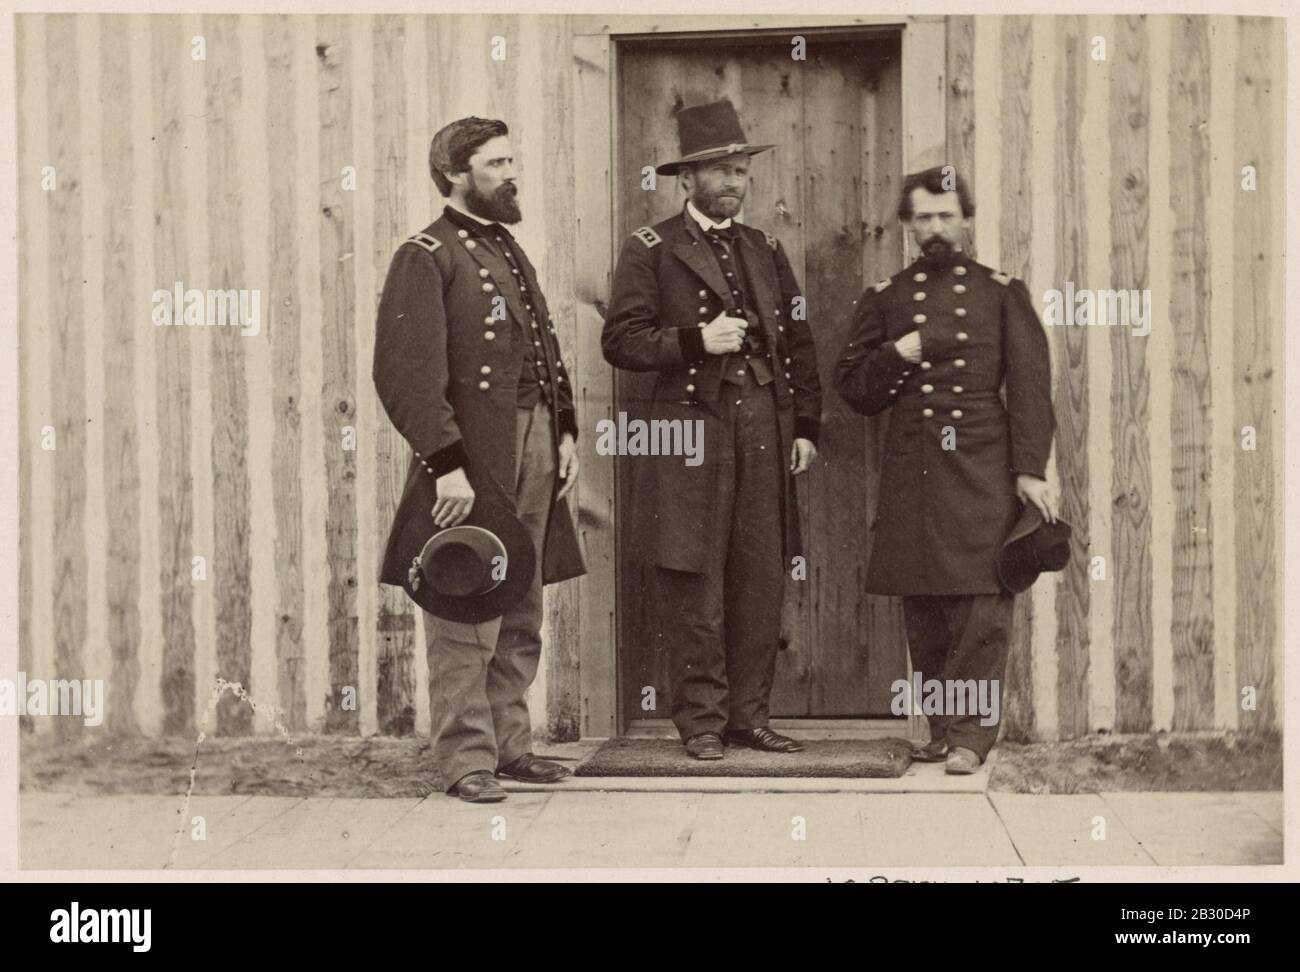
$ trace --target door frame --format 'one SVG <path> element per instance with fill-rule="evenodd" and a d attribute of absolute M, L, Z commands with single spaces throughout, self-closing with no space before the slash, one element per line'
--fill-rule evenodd
<path fill-rule="evenodd" d="M 739 30 L 734 16 L 572 16 L 573 113 L 582 123 L 574 126 L 576 252 L 574 284 L 578 319 L 575 376 L 582 410 L 590 427 L 602 418 L 615 419 L 615 369 L 603 360 L 599 338 L 609 297 L 613 269 L 620 246 L 620 200 L 612 181 L 618 169 L 618 62 L 620 44 L 670 37 L 726 39 L 776 33 L 847 38 L 894 33 L 900 37 L 904 173 L 945 163 L 947 137 L 946 18 L 939 16 L 778 16 L 753 17 Z M 580 526 L 589 572 L 577 580 L 580 711 L 580 735 L 584 738 L 610 738 L 622 734 L 630 720 L 621 710 L 618 638 L 616 464 L 594 453 L 593 436 L 582 436 L 579 443 L 583 475 L 578 487 L 583 507 L 594 512 L 593 527 Z M 909 717 L 909 733 L 915 738 L 923 734 L 922 716 Z"/>

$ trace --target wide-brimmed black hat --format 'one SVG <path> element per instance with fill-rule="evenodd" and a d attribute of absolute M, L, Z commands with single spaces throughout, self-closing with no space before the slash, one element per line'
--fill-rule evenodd
<path fill-rule="evenodd" d="M 476 623 L 500 617 L 526 593 L 532 581 L 536 565 L 536 551 L 526 528 L 504 503 L 489 496 L 479 494 L 466 521 L 454 527 L 437 528 L 431 517 L 411 516 L 398 541 L 398 553 L 403 563 L 409 564 L 403 588 L 416 604 L 438 617 L 453 621 Z"/>
<path fill-rule="evenodd" d="M 743 153 L 751 156 L 775 147 L 768 144 L 758 145 L 748 143 L 735 109 L 730 100 L 724 99 L 713 103 L 682 108 L 677 113 L 681 158 L 656 166 L 656 172 L 661 175 L 675 175 L 683 165 Z"/>
<path fill-rule="evenodd" d="M 1032 503 L 1026 503 L 1016 524 L 999 551 L 997 569 L 1000 581 L 1005 589 L 1013 593 L 1020 593 L 1030 588 L 1041 572 L 1054 572 L 1062 570 L 1069 561 L 1072 527 L 1058 516 L 1052 524 L 1045 522 L 1039 509 Z"/>

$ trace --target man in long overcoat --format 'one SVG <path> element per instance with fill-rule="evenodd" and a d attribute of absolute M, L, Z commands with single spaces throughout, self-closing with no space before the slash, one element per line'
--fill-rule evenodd
<path fill-rule="evenodd" d="M 703 462 L 693 466 L 674 456 L 641 457 L 638 540 L 655 568 L 662 630 L 671 655 L 672 717 L 690 755 L 702 759 L 722 758 L 724 742 L 770 751 L 793 752 L 803 747 L 768 727 L 768 702 L 774 676 L 784 582 L 800 544 L 792 477 L 806 471 L 816 454 L 821 398 L 813 341 L 797 282 L 780 243 L 771 234 L 735 221 L 748 188 L 750 157 L 772 147 L 747 143 L 732 103 L 723 101 L 678 111 L 682 158 L 657 167 L 659 174 L 679 174 L 688 198 L 682 211 L 656 225 L 639 228 L 623 243 L 601 341 L 606 360 L 623 369 L 657 372 L 650 420 L 703 423 Z"/>
<path fill-rule="evenodd" d="M 578 576 L 585 570 L 566 496 L 577 477 L 575 402 L 552 320 L 532 265 L 506 226 L 521 220 L 508 130 L 504 122 L 471 117 L 451 123 L 434 136 L 430 154 L 431 175 L 449 204 L 437 220 L 402 244 L 393 259 L 382 293 L 376 332 L 373 377 L 384 410 L 415 452 L 384 555 L 381 582 L 400 586 L 412 564 L 400 562 L 398 540 L 411 517 L 432 517 L 433 526 L 452 527 L 468 517 L 477 497 L 489 497 L 511 511 L 526 526 L 538 553 L 536 575 L 526 595 L 501 618 L 475 624 L 452 621 L 425 613 L 436 762 L 447 790 L 470 802 L 493 802 L 506 798 L 494 774 L 530 782 L 553 782 L 567 775 L 566 767 L 533 755 L 526 691 L 536 675 L 541 647 L 542 585 Z"/>
<path fill-rule="evenodd" d="M 1023 282 L 970 260 L 960 248 L 975 211 L 967 186 L 949 166 L 907 176 L 898 215 L 909 227 L 922 256 L 911 266 L 867 289 L 857 303 L 852 333 L 833 378 L 838 393 L 857 411 L 870 416 L 891 410 L 865 589 L 873 594 L 901 595 L 914 673 L 958 688 L 944 700 L 959 698 L 968 679 L 999 692 L 1005 672 L 1013 597 L 999 582 L 995 558 L 1018 517 L 1021 502 L 1033 503 L 1050 523 L 1055 517 L 1055 500 L 1044 478 L 1054 429 L 1047 340 Z M 997 739 L 998 722 L 968 710 L 929 715 L 931 740 L 917 758 L 946 761 L 949 773 L 974 772 Z"/>

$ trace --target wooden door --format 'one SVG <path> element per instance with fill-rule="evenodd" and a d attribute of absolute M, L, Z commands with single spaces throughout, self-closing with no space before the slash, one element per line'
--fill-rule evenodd
<path fill-rule="evenodd" d="M 616 191 L 622 235 L 679 211 L 685 199 L 675 177 L 660 177 L 654 190 L 643 189 L 643 167 L 677 157 L 676 109 L 728 97 L 735 105 L 750 141 L 778 146 L 754 158 L 743 221 L 774 233 L 782 242 L 807 297 L 824 395 L 820 454 L 815 467 L 797 481 L 809 578 L 798 585 L 795 641 L 779 655 L 771 714 L 786 717 L 859 717 L 889 715 L 890 682 L 907 674 L 900 602 L 862 593 L 879 477 L 879 452 L 887 419 L 865 420 L 848 409 L 830 387 L 833 366 L 845 343 L 851 306 L 865 285 L 898 271 L 903 257 L 900 230 L 894 215 L 901 178 L 900 50 L 897 36 L 806 35 L 806 60 L 794 60 L 789 34 L 668 39 L 620 44 Z M 623 722 L 669 716 L 668 651 L 657 633 L 653 576 L 630 543 L 619 543 L 619 639 Z M 616 407 L 634 417 L 645 416 L 654 375 L 617 373 Z M 619 523 L 630 523 L 637 494 L 635 461 L 617 466 Z M 654 686 L 654 709 L 646 706 L 646 686 Z"/>

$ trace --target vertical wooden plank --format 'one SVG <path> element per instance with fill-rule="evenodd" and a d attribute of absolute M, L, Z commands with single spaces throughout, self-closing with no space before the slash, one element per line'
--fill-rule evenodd
<path fill-rule="evenodd" d="M 137 646 L 141 639 L 140 599 L 140 482 L 135 363 L 136 332 L 143 324 L 135 283 L 135 257 L 132 212 L 137 203 L 131 176 L 134 164 L 132 113 L 133 79 L 116 58 L 104 58 L 96 82 L 100 92 L 98 109 L 102 118 L 102 202 L 98 208 L 104 235 L 101 250 L 103 290 L 103 469 L 101 485 L 104 509 L 113 511 L 104 521 L 107 560 L 114 568 L 105 572 L 108 625 L 104 633 L 112 662 L 106 697 L 106 726 L 114 733 L 138 733 L 133 703 L 139 672 Z M 99 16 L 102 51 L 128 51 L 129 18 L 121 15 Z"/>
<path fill-rule="evenodd" d="M 274 370 L 273 334 L 277 316 L 269 274 L 272 200 L 269 175 L 271 154 L 267 124 L 269 100 L 282 98 L 280 90 L 268 91 L 265 28 L 269 17 L 249 15 L 238 18 L 242 88 L 237 129 L 241 134 L 237 174 L 242 203 L 240 244 L 244 259 L 246 286 L 259 292 L 259 333 L 254 337 L 240 338 L 247 378 L 248 425 L 247 444 L 250 499 L 248 532 L 250 571 L 246 580 L 250 601 L 250 679 L 257 701 L 267 709 L 255 725 L 255 731 L 274 731 L 269 711 L 278 706 L 277 609 L 275 530 L 275 398 L 278 375 Z"/>
<path fill-rule="evenodd" d="M 543 157 L 533 162 L 532 171 L 540 176 L 530 191 L 531 207 L 542 207 L 546 225 L 545 287 L 563 356 L 575 386 L 582 378 L 573 370 L 581 341 L 596 341 L 595 334 L 578 334 L 577 307 L 574 295 L 576 237 L 573 216 L 575 197 L 574 161 L 573 76 L 566 66 L 572 63 L 571 17 L 536 17 L 544 68 L 542 72 L 542 118 L 547 120 L 539 142 Z M 578 740 L 581 732 L 581 589 L 579 583 L 567 583 L 548 589 L 546 601 L 546 735 L 554 741 Z M 580 524 L 582 491 L 591 470 L 583 466 L 570 507 Z M 590 416 L 580 411 L 577 415 L 581 439 L 595 435 Z"/>
<path fill-rule="evenodd" d="M 947 162 L 946 107 L 946 36 L 945 17 L 910 17 L 903 33 L 902 78 L 904 105 L 904 134 L 907 171 L 911 173 Z"/>
<path fill-rule="evenodd" d="M 346 162 L 355 174 L 355 188 L 346 191 L 353 204 L 353 250 L 358 256 L 350 261 L 355 280 L 353 335 L 358 387 L 354 421 L 359 451 L 356 464 L 355 494 L 358 537 L 371 539 L 356 544 L 353 571 L 357 578 L 359 730 L 362 735 L 372 735 L 379 731 L 379 602 L 384 593 L 377 579 L 379 573 L 378 526 L 378 472 L 371 433 L 378 428 L 382 409 L 371 383 L 366 381 L 374 355 L 374 333 L 377 305 L 369 296 L 379 288 L 374 267 L 376 202 L 375 56 L 375 18 L 369 14 L 355 14 L 348 18 L 351 66 L 353 143 L 357 153 Z"/>
<path fill-rule="evenodd" d="M 1001 63 L 1001 18 L 977 17 L 974 24 L 974 51 L 973 60 L 974 90 L 981 93 L 975 100 L 975 156 L 979 160 L 971 185 L 974 191 L 977 214 L 972 238 L 968 241 L 973 254 L 985 254 L 985 264 L 992 265 L 1000 260 L 1001 194 L 1002 114 L 1000 108 Z"/>
<path fill-rule="evenodd" d="M 976 149 L 975 134 L 975 16 L 948 16 L 946 20 L 946 161 L 955 167 L 972 190 L 975 186 Z M 969 255 L 975 259 L 976 253 L 973 242 L 966 247 Z"/>
<path fill-rule="evenodd" d="M 1233 94 L 1233 184 L 1225 188 L 1233 194 L 1233 315 L 1235 338 L 1233 357 L 1233 421 L 1222 434 L 1234 440 L 1236 536 L 1237 612 L 1234 621 L 1237 682 L 1233 701 L 1236 709 L 1241 687 L 1254 687 L 1258 708 L 1238 712 L 1241 728 L 1279 728 L 1282 721 L 1279 701 L 1281 672 L 1273 663 L 1279 640 L 1274 607 L 1279 569 L 1274 471 L 1280 449 L 1273 444 L 1281 425 L 1274 420 L 1273 404 L 1278 380 L 1276 370 L 1281 354 L 1281 306 L 1274 298 L 1283 276 L 1279 251 L 1269 248 L 1283 221 L 1275 209 L 1273 188 L 1284 183 L 1280 130 L 1273 126 L 1281 110 L 1284 68 L 1280 21 L 1246 16 L 1237 20 L 1239 54 Z M 1242 191 L 1241 167 L 1254 166 L 1258 189 Z M 1242 428 L 1254 427 L 1257 447 L 1252 451 L 1240 448 Z"/>
<path fill-rule="evenodd" d="M 339 441 L 332 409 L 323 405 L 327 397 L 324 342 L 326 310 L 321 282 L 322 264 L 321 204 L 319 191 L 321 146 L 325 139 L 319 119 L 322 105 L 316 17 L 303 16 L 290 19 L 293 33 L 294 124 L 297 143 L 295 213 L 297 284 L 299 288 L 302 439 L 303 468 L 310 471 L 302 476 L 303 516 L 303 578 L 309 580 L 304 592 L 303 639 L 308 648 L 303 658 L 307 725 L 313 732 L 322 730 L 332 700 L 329 647 L 333 621 L 329 609 L 330 584 L 327 502 L 333 483 L 322 471 L 319 459 L 326 448 L 338 448 Z"/>
<path fill-rule="evenodd" d="M 1089 287 L 1086 273 L 1089 227 L 1089 207 L 1101 202 L 1086 195 L 1085 168 L 1092 146 L 1085 144 L 1083 126 L 1087 72 L 1090 66 L 1085 17 L 1073 16 L 1054 20 L 1058 57 L 1055 86 L 1058 108 L 1054 179 L 1057 221 L 1055 286 Z M 1089 389 L 1088 344 L 1106 337 L 1090 327 L 1063 326 L 1048 329 L 1054 357 L 1056 434 L 1055 452 L 1060 488 L 1060 514 L 1075 527 L 1075 551 L 1090 551 Z M 1088 557 L 1075 554 L 1056 586 L 1057 629 L 1053 639 L 1057 660 L 1056 690 L 1060 736 L 1073 739 L 1089 730 L 1088 669 L 1090 658 Z"/>
<path fill-rule="evenodd" d="M 1115 727 L 1117 732 L 1138 732 L 1150 728 L 1152 713 L 1152 639 L 1151 478 L 1148 410 L 1150 390 L 1145 340 L 1134 340 L 1126 330 L 1115 328 L 1110 333 L 1112 402 L 1111 429 L 1113 464 L 1113 516 L 1109 566 L 1113 604 Z M 1151 105 L 1146 23 L 1143 17 L 1115 17 L 1112 43 L 1109 112 L 1111 232 L 1110 287 L 1141 290 L 1149 286 L 1147 267 L 1149 203 L 1148 137 Z"/>
<path fill-rule="evenodd" d="M 293 732 L 307 727 L 304 645 L 303 496 L 301 369 L 301 305 L 298 294 L 301 278 L 296 243 L 298 194 L 307 191 L 298 182 L 299 151 L 293 117 L 298 94 L 293 65 L 294 28 L 290 19 L 278 14 L 265 20 L 264 45 L 267 91 L 267 181 L 270 188 L 268 290 L 267 306 L 273 367 L 272 406 L 274 421 L 272 456 L 275 533 L 276 621 L 275 628 L 276 698 L 282 721 Z"/>
<path fill-rule="evenodd" d="M 1215 587 L 1214 702 L 1213 728 L 1237 730 L 1239 710 L 1236 647 L 1232 634 L 1237 616 L 1237 578 L 1234 481 L 1235 464 L 1240 447 L 1239 426 L 1234 430 L 1233 397 L 1236 328 L 1218 323 L 1234 320 L 1234 263 L 1233 205 L 1240 190 L 1240 166 L 1237 161 L 1234 134 L 1234 79 L 1237 72 L 1237 22 L 1231 16 L 1214 16 L 1209 18 L 1210 70 L 1210 109 L 1208 124 L 1210 158 L 1208 228 L 1210 321 L 1215 322 L 1209 332 L 1210 391 L 1215 432 L 1209 444 L 1212 524 L 1212 572 Z"/>
<path fill-rule="evenodd" d="M 374 156 L 373 161 L 374 223 L 372 263 L 375 283 L 382 283 L 398 242 L 415 228 L 407 226 L 407 172 L 405 47 L 408 41 L 402 16 L 379 16 L 375 18 L 373 42 L 374 86 Z M 412 603 L 401 589 L 379 584 L 377 622 L 377 700 L 379 733 L 386 735 L 409 735 L 415 729 L 415 614 Z M 371 543 L 380 558 L 403 489 L 410 450 L 392 424 L 381 416 L 375 420 L 376 518 L 378 527 Z M 373 323 L 378 301 L 378 287 L 364 293 L 366 311 Z M 365 583 L 375 583 L 374 579 L 363 574 Z"/>
<path fill-rule="evenodd" d="M 867 534 L 866 493 L 860 486 L 867 463 L 865 435 L 855 413 L 834 393 L 824 395 L 818 461 L 800 486 L 809 499 L 804 542 L 811 585 L 811 643 L 805 647 L 810 664 L 808 715 L 859 714 L 865 704 L 871 712 L 888 713 L 889 684 L 868 684 L 868 655 L 878 647 L 866 642 L 865 602 L 862 595 L 869 551 L 859 540 Z M 804 70 L 802 111 L 805 187 L 806 278 L 803 283 L 807 300 L 809 324 L 815 336 L 819 375 L 830 376 L 846 342 L 853 300 L 862 290 L 861 164 L 863 159 L 861 81 L 832 47 L 826 52 L 814 43 Z M 865 684 L 868 698 L 858 695 Z"/>
<path fill-rule="evenodd" d="M 134 370 L 137 377 L 133 420 L 139 427 L 140 556 L 140 635 L 138 646 L 139 681 L 134 697 L 135 711 L 141 730 L 150 736 L 161 733 L 166 713 L 163 695 L 164 617 L 161 580 L 163 557 L 160 487 L 162 483 L 158 441 L 160 426 L 158 402 L 158 339 L 146 329 L 135 342 Z M 171 283 L 156 272 L 154 175 L 159 153 L 154 145 L 160 131 L 155 127 L 152 52 L 152 21 L 142 14 L 128 17 L 130 46 L 127 55 L 132 76 L 131 139 L 135 147 L 131 171 L 133 204 L 131 213 L 134 271 L 132 286 L 137 299 Z"/>
<path fill-rule="evenodd" d="M 39 585 L 43 519 L 40 514 L 49 491 L 44 489 L 50 455 L 40 448 L 41 428 L 48 419 L 44 400 L 50 384 L 40 379 L 44 364 L 41 336 L 48 316 L 42 312 L 46 253 L 46 194 L 41 186 L 41 170 L 47 163 L 45 126 L 46 82 L 44 74 L 44 16 L 25 12 L 14 16 L 15 102 L 17 112 L 19 253 L 20 257 L 18 336 L 20 357 L 17 388 L 19 399 L 19 514 L 18 669 L 37 678 L 38 645 L 47 643 L 45 587 Z M 36 720 L 26 714 L 20 718 L 21 729 L 34 732 Z"/>
<path fill-rule="evenodd" d="M 1172 630 L 1174 658 L 1174 729 L 1210 729 L 1214 715 L 1212 534 L 1209 443 L 1213 437 L 1209 381 L 1209 294 L 1206 214 L 1209 185 L 1209 149 L 1206 124 L 1210 107 L 1208 33 L 1204 18 L 1185 15 L 1173 21 L 1169 110 L 1170 154 L 1170 199 L 1173 218 L 1173 264 L 1170 312 L 1173 337 L 1171 436 L 1174 505 Z"/>
<path fill-rule="evenodd" d="M 599 334 L 610 290 L 610 273 L 619 236 L 611 206 L 611 53 L 607 36 L 587 35 L 573 37 L 573 115 L 584 122 L 575 129 L 574 165 L 575 269 L 576 332 L 585 335 Z M 614 505 L 616 492 L 614 464 L 595 454 L 593 436 L 583 436 L 578 443 L 583 476 L 577 488 L 579 505 L 590 512 L 579 520 L 579 533 L 586 553 L 588 573 L 576 581 L 580 606 L 579 639 L 582 650 L 579 677 L 582 705 L 580 734 L 584 737 L 610 737 L 618 730 L 616 675 Z M 585 339 L 577 343 L 572 367 L 577 411 L 591 428 L 601 419 L 613 419 L 613 369 L 603 360 L 597 340 Z"/>
<path fill-rule="evenodd" d="M 244 341 L 239 328 L 222 327 L 200 335 L 210 342 L 209 355 L 211 407 L 214 420 L 211 430 L 211 461 L 214 474 L 213 505 L 214 542 L 210 576 L 215 604 L 218 674 L 255 692 L 251 682 L 251 613 L 247 585 L 251 568 L 249 543 L 248 398 L 244 366 Z M 203 26 L 208 45 L 205 73 L 208 146 L 207 191 L 209 242 L 208 286 L 224 291 L 248 289 L 242 246 L 242 209 L 239 191 L 237 137 L 242 88 L 238 18 L 233 15 L 205 16 Z M 217 707 L 217 733 L 224 735 L 246 735 L 252 730 L 251 708 L 229 693 L 223 695 Z"/>
<path fill-rule="evenodd" d="M 48 378 L 54 390 L 50 422 L 55 429 L 53 550 L 54 672 L 58 678 L 77 679 L 84 677 L 83 656 L 87 632 L 85 507 L 86 503 L 86 424 L 83 286 L 81 132 L 78 85 L 80 68 L 75 57 L 77 37 L 76 15 L 64 14 L 49 16 L 46 37 L 46 63 L 58 67 L 47 74 L 49 161 L 58 174 L 58 189 L 50 194 L 50 241 L 48 275 L 50 298 L 51 339 Z M 73 737 L 82 725 L 80 720 L 58 719 L 55 732 L 62 737 Z"/>
<path fill-rule="evenodd" d="M 1002 54 L 999 101 L 1001 114 L 1000 269 L 1023 280 L 1029 280 L 1032 224 L 1031 167 L 1032 129 L 1031 102 L 1033 78 L 1032 65 L 1032 18 L 1024 16 L 1008 16 L 1002 20 L 1000 42 Z M 1034 682 L 1033 621 L 1030 596 L 1016 598 L 1007 668 L 1002 694 L 1005 735 L 1012 739 L 1026 739 L 1036 724 L 1033 689 Z"/>
<path fill-rule="evenodd" d="M 1086 344 L 1088 359 L 1088 412 L 1087 461 L 1090 490 L 1086 548 L 1080 552 L 1090 560 L 1100 555 L 1106 571 L 1103 577 L 1094 578 L 1089 564 L 1089 601 L 1088 730 L 1112 730 L 1115 716 L 1115 669 L 1112 618 L 1115 578 L 1111 555 L 1113 452 L 1111 416 L 1112 372 L 1110 337 L 1103 333 L 1090 337 Z M 1084 194 L 1091 201 L 1087 239 L 1087 280 L 1111 281 L 1111 150 L 1108 138 L 1110 115 L 1110 84 L 1114 61 L 1109 52 L 1106 61 L 1092 61 L 1092 37 L 1106 37 L 1109 46 L 1118 40 L 1114 18 L 1104 14 L 1087 17 L 1083 55 L 1089 59 L 1084 72 L 1086 89 L 1082 140 L 1089 148 L 1083 171 Z"/>
<path fill-rule="evenodd" d="M 320 283 L 322 307 L 323 388 L 322 397 L 324 468 L 329 489 L 327 502 L 326 555 L 328 567 L 329 695 L 326 711 L 326 731 L 356 734 L 360 728 L 357 708 L 346 708 L 345 689 L 354 696 L 367 688 L 358 685 L 359 653 L 355 564 L 356 540 L 355 451 L 344 447 L 344 435 L 356 422 L 354 341 L 355 291 L 353 276 L 353 199 L 341 187 L 341 168 L 353 162 L 351 61 L 347 17 L 323 14 L 315 20 L 320 133 L 318 181 L 319 191 Z"/>

